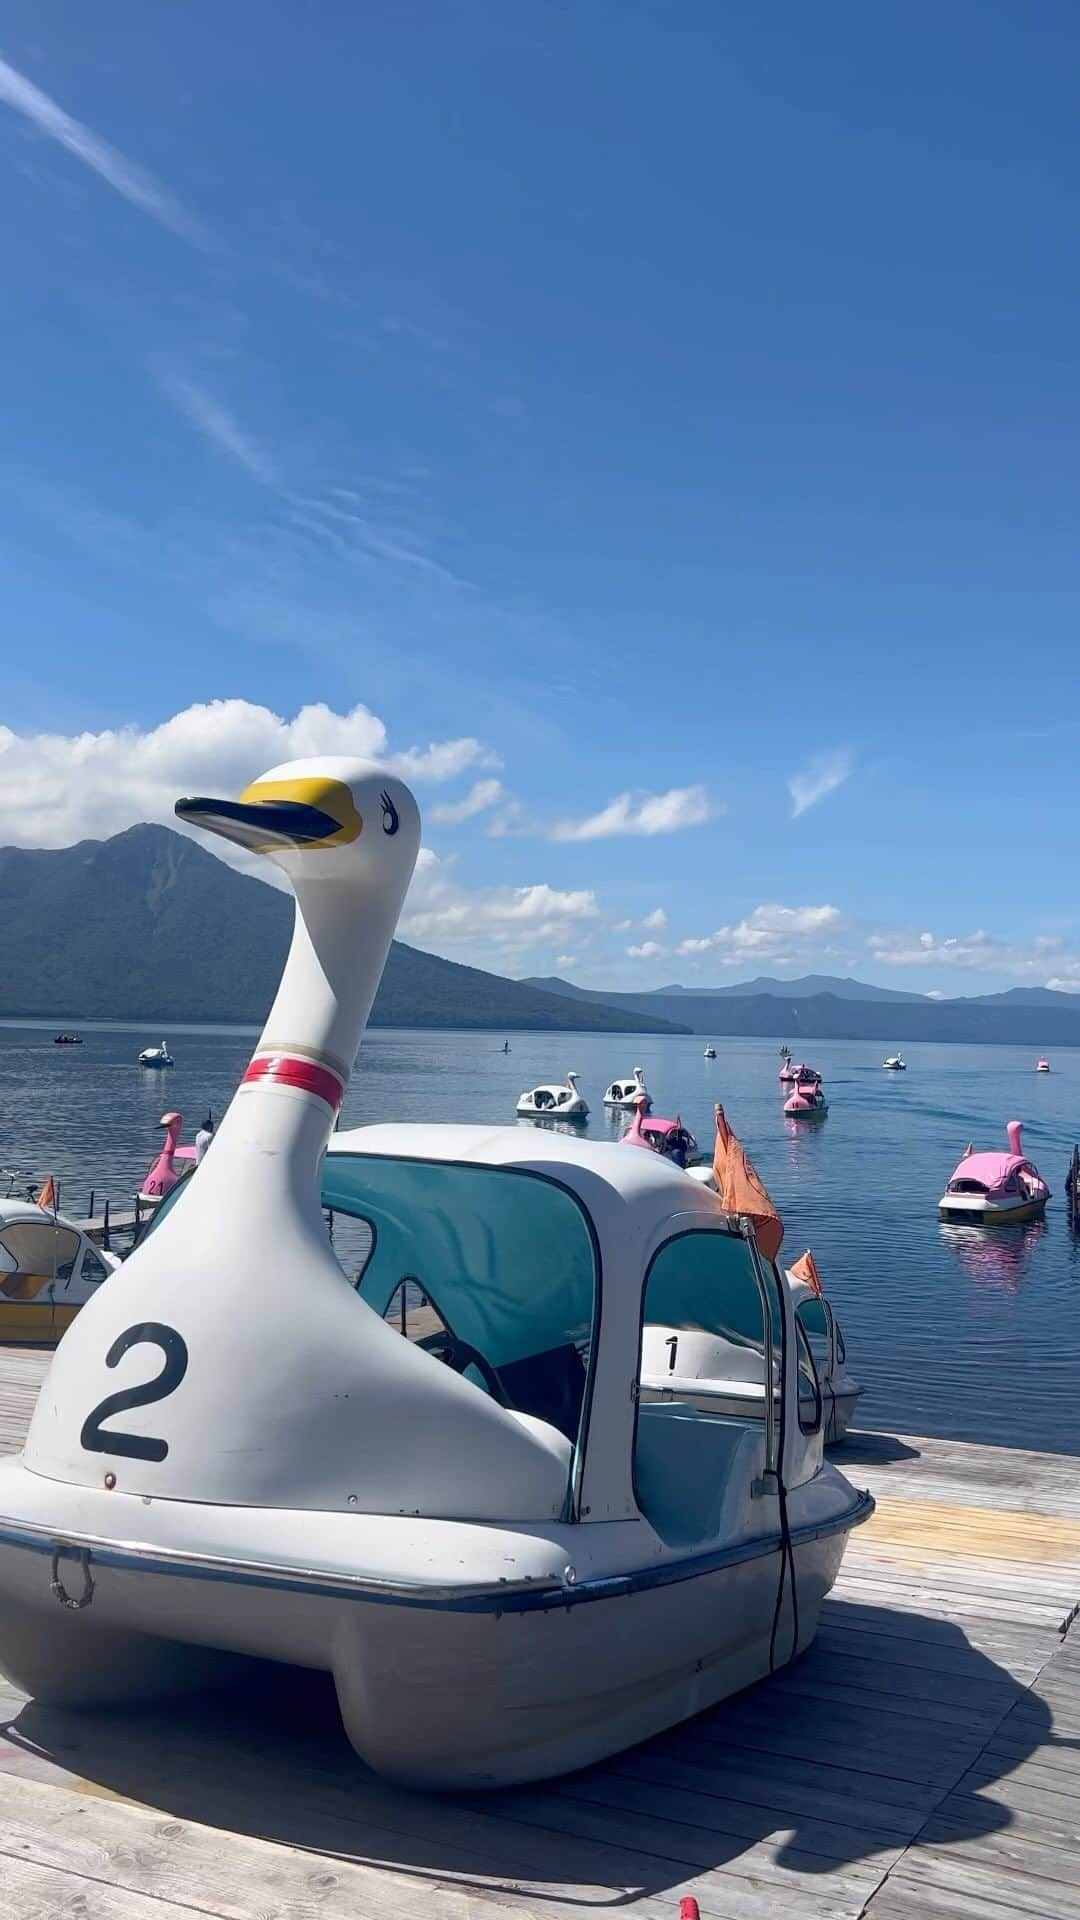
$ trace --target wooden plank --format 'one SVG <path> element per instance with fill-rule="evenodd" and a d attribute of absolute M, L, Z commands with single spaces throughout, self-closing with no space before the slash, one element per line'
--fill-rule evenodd
<path fill-rule="evenodd" d="M 1026 1920 L 1080 1920 L 1080 1905 L 1073 1888 L 1031 1879 L 1021 1873 L 915 1847 L 908 1852 L 867 1909 L 867 1920 L 878 1920 L 875 1899 L 895 1896 L 904 1890 L 929 1902 L 955 1903 L 957 1915 L 970 1920 L 1004 1920 L 1004 1916 L 1023 1915 Z M 1003 1916 L 996 1910 L 1004 1906 Z"/>
<path fill-rule="evenodd" d="M 601 1840 L 618 1847 L 642 1847 L 655 1859 L 666 1860 L 679 1869 L 707 1869 L 723 1877 L 729 1868 L 735 1874 L 811 1892 L 821 1888 L 822 1859 L 801 1845 L 798 1829 L 775 1829 L 768 1840 L 732 1846 L 733 1836 L 719 1835 L 687 1824 L 578 1801 L 570 1792 L 521 1788 L 498 1796 L 499 1815 L 523 1826 L 535 1825 L 551 1835 Z M 872 1857 L 876 1850 L 869 1847 L 859 1860 L 834 1866 L 832 1884 L 840 1892 L 862 1891 L 864 1900 L 879 1882 L 881 1869 L 862 1862 L 865 1857 Z M 476 1808 L 476 1800 L 467 1795 L 462 1803 Z M 880 1849 L 883 1860 L 890 1859 L 891 1849 Z"/>
<path fill-rule="evenodd" d="M 734 1748 L 727 1756 L 714 1753 L 711 1758 L 679 1758 L 670 1746 L 660 1753 L 651 1747 L 620 1756 L 610 1763 L 610 1770 L 624 1778 L 657 1782 L 666 1787 L 680 1787 L 745 1802 L 789 1815 L 802 1814 L 813 1820 L 849 1821 L 855 1805 L 863 1822 L 886 1841 L 899 1837 L 912 1838 L 939 1797 L 936 1789 L 907 1788 L 900 1782 L 873 1782 L 842 1767 L 780 1760 Z"/>
<path fill-rule="evenodd" d="M 614 1769 L 598 1769 L 561 1782 L 558 1793 L 593 1806 L 629 1812 L 730 1837 L 755 1840 L 790 1838 L 804 1852 L 837 1862 L 885 1856 L 895 1858 L 913 1834 L 884 1829 L 867 1819 L 865 1808 L 847 1806 L 848 1821 L 824 1818 L 818 1810 L 812 1819 L 792 1823 L 791 1817 L 772 1805 L 760 1806 L 732 1796 L 719 1796 L 691 1788 L 686 1783 L 629 1778 Z M 858 1812 L 858 1821 L 852 1825 L 851 1813 Z"/>
<path fill-rule="evenodd" d="M 366 1916 L 401 1916 L 401 1920 L 471 1920 L 478 1913 L 488 1920 L 535 1910 L 550 1920 L 575 1920 L 612 1904 L 612 1892 L 582 1900 L 559 1895 L 558 1884 L 531 1908 L 529 1891 L 509 1884 L 494 1892 L 487 1882 L 443 1878 L 435 1853 L 422 1868 L 401 1871 L 348 1858 L 343 1848 L 330 1867 L 316 1854 L 173 1819 L 139 1808 L 16 1783 L 10 1814 L 0 1834 L 0 1861 L 5 1878 L 8 1849 L 64 1868 L 115 1880 L 129 1890 L 174 1890 L 193 1910 L 229 1920 L 282 1916 L 282 1920 L 365 1920 Z M 791 1920 L 860 1910 L 853 1897 L 843 1910 L 818 1887 L 805 1891 L 758 1883 L 748 1877 L 704 1874 L 666 1889 L 663 1897 L 633 1899 L 634 1920 L 668 1920 L 683 1885 L 694 1886 L 706 1915 L 732 1920 L 768 1920 L 773 1913 Z"/>
<path fill-rule="evenodd" d="M 976 1506 L 966 1503 L 946 1503 L 882 1493 L 877 1496 L 877 1510 L 867 1524 L 861 1544 L 885 1539 L 893 1546 L 908 1544 L 927 1557 L 952 1556 L 992 1557 L 996 1561 L 1024 1561 L 1042 1566 L 1062 1562 L 1080 1565 L 1080 1521 L 1026 1510 Z"/>
<path fill-rule="evenodd" d="M 152 1894 L 133 1893 L 120 1887 L 3 1854 L 3 1912 L 6 1920 L 61 1920 L 66 1914 L 73 1920 L 193 1920 L 191 1903 L 176 1903 Z"/>
<path fill-rule="evenodd" d="M 962 1920 L 1061 1915 L 1080 1920 L 1080 1741 L 1080 1639 L 1062 1644 L 1059 1628 L 1080 1595 L 1080 1478 L 1075 1462 L 1009 1450 L 880 1438 L 866 1477 L 882 1497 L 875 1521 L 853 1539 L 815 1647 L 774 1679 L 605 1765 L 549 1786 L 443 1800 L 403 1793 L 370 1775 L 347 1749 L 326 1682 L 315 1676 L 244 1696 L 193 1699 L 128 1715 L 55 1715 L 0 1692 L 12 1722 L 0 1737 L 0 1880 L 10 1861 L 53 1882 L 14 1910 L 19 1920 L 72 1910 L 98 1920 L 81 1887 L 102 1888 L 102 1920 L 172 1920 L 170 1902 L 217 1920 L 413 1920 L 418 1902 L 437 1920 L 516 1919 L 581 1920 L 582 1909 L 632 1906 L 636 1920 L 673 1920 L 680 1894 L 692 1892 L 709 1920 Z M 0 1450 L 20 1445 L 49 1354 L 0 1348 Z"/>

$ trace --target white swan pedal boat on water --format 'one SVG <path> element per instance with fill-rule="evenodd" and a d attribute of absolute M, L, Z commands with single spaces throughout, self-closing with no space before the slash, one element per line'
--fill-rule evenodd
<path fill-rule="evenodd" d="M 605 1107 L 613 1109 L 632 1109 L 639 1096 L 647 1094 L 643 1067 L 636 1066 L 631 1077 L 613 1080 L 605 1091 L 602 1101 Z"/>
<path fill-rule="evenodd" d="M 799 1392 L 800 1351 L 791 1300 L 744 1224 L 660 1156 L 512 1127 L 385 1125 L 330 1136 L 416 857 L 420 819 L 411 794 L 393 775 L 342 760 L 308 760 L 273 769 L 232 802 L 190 799 L 177 812 L 277 861 L 294 883 L 298 908 L 292 946 L 267 1025 L 204 1163 L 65 1335 L 41 1390 L 22 1456 L 0 1461 L 0 1669 L 29 1694 L 60 1705 L 117 1704 L 208 1683 L 237 1652 L 332 1672 L 348 1738 L 369 1765 L 405 1783 L 448 1789 L 524 1781 L 579 1767 L 654 1733 L 761 1677 L 809 1643 L 851 1530 L 873 1506 L 822 1458 L 821 1420 Z M 740 1338 L 777 1368 L 779 1394 L 740 1418 L 639 1402 L 642 1314 L 646 1323 Z M 376 1229 L 357 1293 L 325 1236 L 319 1184 L 334 1206 Z M 431 1352 L 403 1337 L 382 1315 L 406 1280 L 420 1285 L 444 1325 Z"/>
<path fill-rule="evenodd" d="M 172 1068 L 175 1063 L 169 1051 L 167 1042 L 162 1040 L 157 1047 L 150 1046 L 141 1050 L 138 1056 L 138 1064 L 143 1067 L 157 1069 Z"/>
<path fill-rule="evenodd" d="M 518 1100 L 515 1113 L 523 1117 L 581 1121 L 587 1120 L 589 1113 L 588 1105 L 578 1088 L 578 1075 L 574 1072 L 568 1072 L 564 1083 L 537 1086 L 523 1093 Z"/>

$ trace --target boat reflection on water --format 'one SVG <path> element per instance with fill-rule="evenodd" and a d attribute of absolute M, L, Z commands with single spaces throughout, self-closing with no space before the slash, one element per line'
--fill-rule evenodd
<path fill-rule="evenodd" d="M 828 1108 L 797 1118 L 784 1114 L 783 1119 L 787 1165 L 794 1172 L 803 1172 L 819 1163 L 823 1144 L 822 1136 L 828 1123 Z"/>
<path fill-rule="evenodd" d="M 519 1128 L 537 1129 L 553 1133 L 561 1133 L 580 1140 L 587 1137 L 586 1130 L 580 1122 L 575 1123 L 571 1120 L 558 1118 L 544 1114 L 524 1115 L 518 1114 L 516 1123 Z"/>
<path fill-rule="evenodd" d="M 1013 1293 L 1019 1290 L 1031 1259 L 1048 1230 L 1045 1220 L 1039 1219 L 1015 1226 L 1001 1226 L 988 1233 L 982 1227 L 942 1223 L 939 1228 L 942 1241 L 953 1254 L 959 1266 L 978 1286 Z"/>

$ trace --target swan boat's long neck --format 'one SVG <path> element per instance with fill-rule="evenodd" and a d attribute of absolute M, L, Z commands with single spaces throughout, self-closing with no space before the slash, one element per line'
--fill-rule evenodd
<path fill-rule="evenodd" d="M 251 1060 L 241 1079 L 238 1098 L 221 1131 L 236 1117 L 248 1134 L 260 1129 L 272 1110 L 275 1149 L 300 1156 L 293 1169 L 314 1175 L 339 1111 L 385 964 L 400 904 L 398 898 L 372 897 L 362 883 L 301 877 L 296 880 L 296 912 L 292 939 L 280 986 Z"/>

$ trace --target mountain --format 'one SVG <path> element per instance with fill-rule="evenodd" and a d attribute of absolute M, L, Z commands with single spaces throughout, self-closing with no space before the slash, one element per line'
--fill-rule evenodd
<path fill-rule="evenodd" d="M 977 996 L 978 1004 L 1012 1007 L 1034 1007 L 1066 1009 L 1071 1007 L 1073 1011 L 1080 1012 L 1080 992 L 1068 992 L 1045 987 L 1016 987 L 997 993 Z"/>
<path fill-rule="evenodd" d="M 767 994 L 791 1002 L 827 994 L 839 999 L 924 1004 L 926 995 L 905 990 L 891 989 L 858 981 L 853 978 L 814 974 L 786 980 L 769 976 L 761 976 L 747 982 L 706 989 L 676 986 L 655 990 L 664 996 L 689 995 L 696 997 L 752 998 Z"/>
<path fill-rule="evenodd" d="M 695 1033 L 714 1037 L 772 1037 L 792 1044 L 818 1039 L 853 1039 L 903 1045 L 919 1040 L 1024 1045 L 1038 1051 L 1055 1046 L 1080 1046 L 1080 1002 L 1075 995 L 1056 994 L 1054 1005 L 1017 1001 L 1007 995 L 940 1001 L 914 996 L 909 1000 L 852 999 L 828 991 L 786 999 L 773 992 L 751 994 L 745 989 L 739 994 L 678 992 L 606 993 L 602 1003 L 626 1012 L 651 1008 L 668 1018 L 685 1022 Z M 568 997 L 573 1005 L 592 995 L 585 990 L 571 987 Z M 565 984 L 552 979 L 545 984 L 552 993 L 565 990 Z"/>
<path fill-rule="evenodd" d="M 768 975 L 724 986 L 704 988 L 673 984 L 632 994 L 615 994 L 583 989 L 556 976 L 526 978 L 521 984 L 576 999 L 598 999 L 610 1004 L 615 1000 L 641 1002 L 694 1000 L 701 1003 L 722 999 L 750 1000 L 766 996 L 783 1001 L 786 1006 L 797 1007 L 801 1002 L 826 995 L 841 1000 L 916 1005 L 987 1006 L 1044 1008 L 1080 1014 L 1080 991 L 1073 993 L 1042 987 L 1016 987 L 1000 992 L 935 1002 L 927 995 L 904 990 L 891 989 L 845 977 L 812 974 L 786 980 Z"/>
<path fill-rule="evenodd" d="M 0 848 L 0 1013 L 72 1020 L 91 1018 L 143 1019 L 155 1025 L 196 1020 L 262 1020 L 278 984 L 293 921 L 291 897 L 233 869 L 189 839 L 161 826 L 139 825 L 104 841 L 85 841 L 63 850 Z M 372 1025 L 555 1031 L 688 1032 L 688 1025 L 655 1009 L 611 1008 L 598 995 L 584 1006 L 515 981 L 450 962 L 394 942 L 372 1016 Z"/>
<path fill-rule="evenodd" d="M 909 991 L 885 988 L 847 978 L 824 975 L 807 975 L 790 980 L 761 976 L 749 981 L 717 987 L 701 988 L 674 984 L 621 997 L 644 1001 L 658 999 L 692 998 L 697 1001 L 711 1001 L 715 999 L 774 997 L 790 1004 L 827 994 L 846 1000 L 893 1002 L 899 1004 L 927 1004 L 927 996 Z M 592 993 L 556 976 L 529 977 L 522 983 L 547 992 L 575 998 L 600 998 L 610 1002 L 612 996 L 601 992 Z"/>

